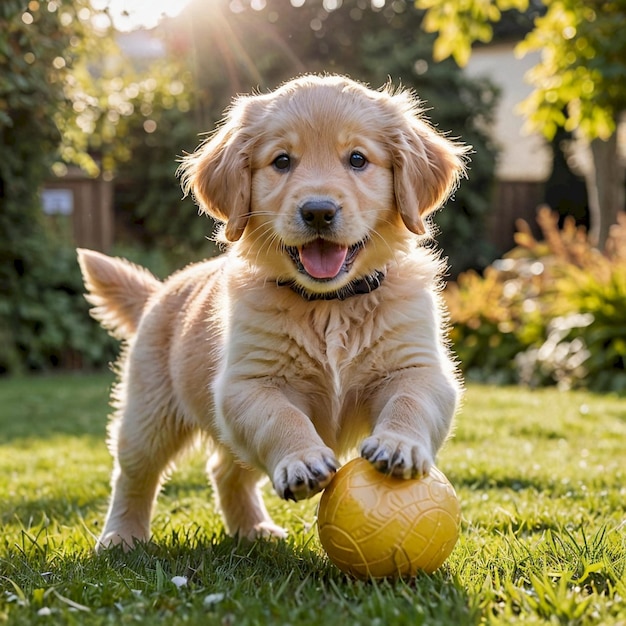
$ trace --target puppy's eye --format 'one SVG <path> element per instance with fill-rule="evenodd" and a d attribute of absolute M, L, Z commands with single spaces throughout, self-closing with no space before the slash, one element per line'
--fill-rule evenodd
<path fill-rule="evenodd" d="M 363 169 L 367 164 L 367 160 L 364 155 L 357 151 L 355 151 L 350 154 L 349 161 L 350 166 L 355 169 Z"/>
<path fill-rule="evenodd" d="M 273 166 L 278 170 L 284 172 L 290 169 L 291 162 L 290 157 L 286 154 L 280 154 L 273 162 Z"/>

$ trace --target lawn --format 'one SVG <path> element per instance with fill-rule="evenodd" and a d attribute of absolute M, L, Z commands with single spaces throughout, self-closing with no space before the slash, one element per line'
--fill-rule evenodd
<path fill-rule="evenodd" d="M 358 582 L 345 577 L 328 562 L 315 535 L 316 500 L 295 504 L 280 501 L 267 490 L 269 507 L 277 521 L 290 530 L 287 542 L 239 543 L 225 536 L 205 479 L 201 453 L 191 454 L 163 490 L 153 523 L 154 541 L 127 554 L 115 551 L 96 556 L 92 549 L 106 510 L 111 461 L 104 443 L 110 375 L 68 376 L 0 380 L 0 624 L 213 624 L 374 625 L 569 624 L 626 625 L 626 399 L 575 392 L 470 386 L 464 407 L 457 420 L 455 436 L 446 445 L 437 461 L 457 490 L 463 509 L 462 534 L 450 558 L 437 572 L 406 581 Z"/>

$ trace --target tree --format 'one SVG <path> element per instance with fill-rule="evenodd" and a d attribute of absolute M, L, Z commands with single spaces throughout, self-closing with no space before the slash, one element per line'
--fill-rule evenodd
<path fill-rule="evenodd" d="M 97 175 L 100 170 L 89 152 L 92 145 L 91 133 L 78 128 L 77 119 L 90 100 L 83 90 L 73 88 L 86 62 L 85 50 L 89 50 L 96 59 L 112 42 L 106 27 L 101 30 L 93 26 L 96 14 L 88 0 L 51 0 L 47 2 L 14 0 L 3 0 L 0 6 L 0 373 L 51 367 L 80 352 L 84 363 L 103 363 L 111 358 L 111 344 L 89 320 L 74 249 L 55 233 L 54 222 L 43 214 L 40 191 L 54 170 L 65 167 L 63 160 L 79 164 L 90 174 Z"/>
<path fill-rule="evenodd" d="M 604 247 L 610 228 L 616 221 L 618 213 L 625 208 L 625 167 L 618 151 L 617 128 L 620 116 L 626 109 L 626 39 L 623 32 L 626 19 L 626 3 L 622 0 L 541 0 L 545 6 L 543 14 L 535 19 L 534 27 L 516 49 L 519 54 L 541 50 L 541 60 L 528 75 L 535 91 L 519 106 L 527 117 L 529 127 L 540 131 L 549 139 L 553 138 L 558 127 L 577 132 L 590 148 L 592 165 L 585 171 L 590 207 L 590 238 L 600 249 Z M 416 0 L 416 5 L 426 11 L 424 27 L 427 31 L 439 33 L 435 45 L 435 57 L 441 59 L 451 55 L 461 65 L 467 64 L 474 41 L 489 42 L 493 35 L 492 24 L 500 20 L 504 10 L 526 11 L 530 0 Z"/>
<path fill-rule="evenodd" d="M 0 165 L 0 372 L 20 369 L 25 362 L 38 365 L 65 322 L 57 323 L 66 310 L 63 294 L 52 304 L 49 295 L 56 292 L 64 260 L 54 253 L 42 218 L 39 193 L 55 157 L 61 136 L 55 120 L 59 112 L 68 106 L 63 94 L 63 85 L 74 60 L 76 47 L 72 45 L 72 37 L 79 41 L 82 33 L 78 13 L 86 4 L 62 1 L 50 2 L 46 8 L 33 1 L 26 10 L 22 0 L 5 0 L 0 7 Z M 69 287 L 62 284 L 59 294 L 66 293 Z"/>

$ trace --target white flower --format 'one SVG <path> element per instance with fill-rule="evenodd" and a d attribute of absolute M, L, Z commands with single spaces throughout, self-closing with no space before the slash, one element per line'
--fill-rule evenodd
<path fill-rule="evenodd" d="M 225 597 L 225 593 L 214 593 L 207 595 L 204 599 L 203 604 L 205 608 L 210 608 L 214 605 L 222 601 Z"/>
<path fill-rule="evenodd" d="M 187 577 L 183 576 L 174 576 L 171 580 L 172 583 L 178 588 L 180 588 L 186 585 L 188 581 Z"/>

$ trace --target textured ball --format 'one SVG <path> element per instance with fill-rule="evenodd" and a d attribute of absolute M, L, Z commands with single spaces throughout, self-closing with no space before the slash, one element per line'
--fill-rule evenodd
<path fill-rule="evenodd" d="M 460 522 L 460 506 L 453 487 L 439 470 L 433 467 L 428 476 L 407 480 L 386 475 L 378 471 L 365 459 L 356 458 L 342 467 L 322 494 L 318 511 L 318 530 L 321 543 L 333 563 L 344 572 L 359 578 L 407 577 L 416 575 L 420 571 L 430 573 L 436 570 L 450 554 L 458 538 Z"/>

